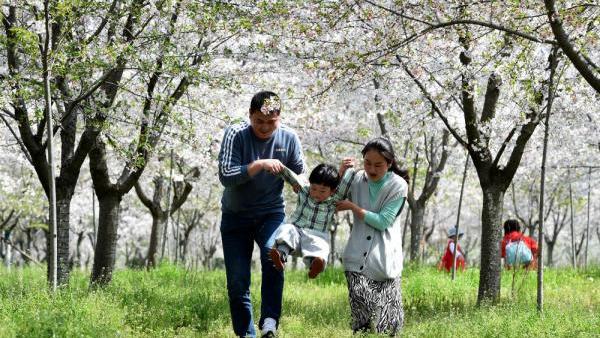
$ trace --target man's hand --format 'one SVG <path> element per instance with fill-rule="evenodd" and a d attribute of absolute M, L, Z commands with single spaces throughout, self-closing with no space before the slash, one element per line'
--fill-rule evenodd
<path fill-rule="evenodd" d="M 283 170 L 284 166 L 279 160 L 275 159 L 260 159 L 262 160 L 257 160 L 251 163 L 248 167 L 248 173 L 250 177 L 255 176 L 258 172 L 263 171 L 273 174 L 277 174 Z"/>
<path fill-rule="evenodd" d="M 265 160 L 260 160 L 258 161 L 262 161 L 262 170 L 272 174 L 274 175 L 280 173 L 284 168 L 284 166 L 279 160 L 275 159 L 263 159 Z"/>

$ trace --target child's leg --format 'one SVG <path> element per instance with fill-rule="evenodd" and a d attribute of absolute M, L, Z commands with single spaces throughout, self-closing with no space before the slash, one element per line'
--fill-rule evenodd
<path fill-rule="evenodd" d="M 300 236 L 296 227 L 292 224 L 282 224 L 277 231 L 275 237 L 275 245 L 270 249 L 269 255 L 275 267 L 278 271 L 282 271 L 284 269 L 287 256 L 297 250 L 300 245 L 299 238 Z"/>
<path fill-rule="evenodd" d="M 316 278 L 325 268 L 330 249 L 329 242 L 329 237 L 327 233 L 308 229 L 302 229 L 300 238 L 302 255 L 305 263 L 309 268 L 308 274 L 309 278 Z"/>

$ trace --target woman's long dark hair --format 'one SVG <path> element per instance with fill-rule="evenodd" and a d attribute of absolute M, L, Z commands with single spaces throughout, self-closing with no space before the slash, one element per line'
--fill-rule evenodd
<path fill-rule="evenodd" d="M 364 147 L 361 152 L 364 157 L 367 152 L 371 150 L 375 150 L 385 158 L 387 163 L 391 165 L 388 171 L 392 171 L 404 179 L 409 184 L 409 174 L 407 170 L 401 169 L 396 160 L 395 154 L 392 145 L 388 139 L 382 137 L 378 137 L 369 141 Z"/>

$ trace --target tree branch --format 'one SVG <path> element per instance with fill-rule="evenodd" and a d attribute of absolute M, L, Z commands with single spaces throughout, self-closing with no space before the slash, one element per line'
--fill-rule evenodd
<path fill-rule="evenodd" d="M 4 115 L 0 114 L 0 117 L 3 121 L 17 142 L 22 152 L 28 161 L 29 163 L 33 165 L 33 161 L 27 149 L 20 138 L 19 137 L 4 116 Z"/>
<path fill-rule="evenodd" d="M 430 94 L 425 87 L 408 68 L 404 62 L 399 55 L 396 55 L 396 59 L 398 60 L 405 71 L 413 80 L 421 90 L 423 94 L 430 103 L 433 109 L 438 115 L 445 125 L 448 130 L 460 144 L 466 148 L 469 147 L 467 143 L 457 132 L 450 124 L 447 118 L 439 108 L 434 100 Z"/>
<path fill-rule="evenodd" d="M 514 135 L 516 131 L 516 127 L 513 127 L 502 144 L 493 162 L 493 166 L 496 168 L 502 155 L 507 145 Z"/>
<path fill-rule="evenodd" d="M 145 193 L 142 188 L 138 180 L 134 185 L 136 194 L 140 200 L 146 207 L 152 211 L 154 207 L 153 203 Z"/>
<path fill-rule="evenodd" d="M 486 123 L 493 119 L 495 116 L 496 107 L 500 92 L 499 86 L 503 83 L 500 77 L 494 73 L 492 73 L 488 80 L 484 104 L 482 111 L 481 119 L 481 123 Z"/>
<path fill-rule="evenodd" d="M 581 55 L 575 48 L 568 35 L 565 31 L 560 17 L 555 7 L 555 0 L 544 0 L 544 1 L 552 31 L 560 47 L 570 60 L 577 70 L 582 76 L 592 87 L 597 93 L 600 93 L 600 78 Z"/>
<path fill-rule="evenodd" d="M 83 44 L 87 45 L 97 37 L 98 37 L 100 33 L 101 33 L 108 22 L 108 19 L 116 7 L 118 3 L 118 0 L 114 0 L 111 5 L 108 11 L 107 10 L 107 15 L 103 18 L 101 22 L 93 34 L 86 38 Z"/>

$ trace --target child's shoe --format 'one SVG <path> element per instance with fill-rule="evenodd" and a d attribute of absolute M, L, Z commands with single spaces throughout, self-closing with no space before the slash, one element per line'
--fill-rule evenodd
<path fill-rule="evenodd" d="M 324 269 L 325 265 L 325 260 L 319 257 L 314 257 L 312 260 L 308 274 L 308 277 L 312 279 L 316 278 Z"/>
<path fill-rule="evenodd" d="M 269 253 L 270 257 L 276 270 L 280 272 L 284 270 L 285 266 L 285 259 L 284 254 L 277 249 L 278 248 L 272 247 Z"/>

